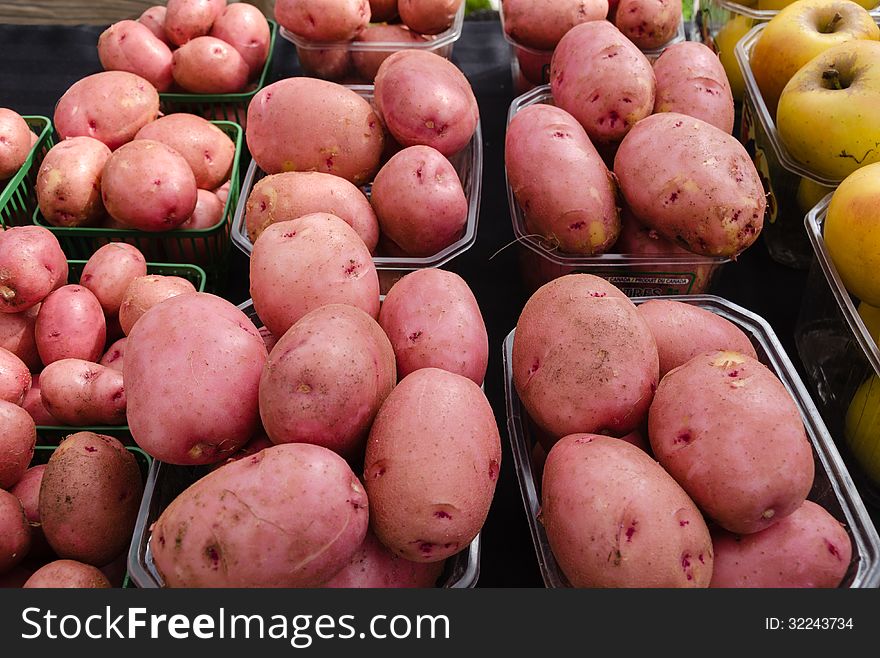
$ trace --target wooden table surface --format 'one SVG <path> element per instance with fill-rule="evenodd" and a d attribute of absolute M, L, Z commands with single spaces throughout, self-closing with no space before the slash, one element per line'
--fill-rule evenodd
<path fill-rule="evenodd" d="M 165 4 L 164 0 L 0 0 L 0 23 L 13 24 L 62 24 L 66 25 L 85 24 L 106 24 L 128 18 L 135 18 L 152 5 Z M 246 0 L 261 9 L 271 18 L 275 0 Z"/>

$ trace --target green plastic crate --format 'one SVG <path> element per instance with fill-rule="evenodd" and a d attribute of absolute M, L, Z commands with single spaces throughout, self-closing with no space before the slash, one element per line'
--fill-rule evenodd
<path fill-rule="evenodd" d="M 224 285 L 229 266 L 230 232 L 240 190 L 239 168 L 243 140 L 241 127 L 236 123 L 225 121 L 211 121 L 231 138 L 235 145 L 235 154 L 230 175 L 230 186 L 222 220 L 213 227 L 202 229 L 181 229 L 159 232 L 148 232 L 135 229 L 98 228 L 94 227 L 54 227 L 47 223 L 37 207 L 33 212 L 33 223 L 46 228 L 55 235 L 69 259 L 87 260 L 99 248 L 110 242 L 119 241 L 131 244 L 139 249 L 149 261 L 159 263 L 191 263 L 199 266 L 207 276 L 204 289 L 214 292 L 219 291 Z"/>
<path fill-rule="evenodd" d="M 0 199 L 0 223 L 4 228 L 29 224 L 33 213 L 37 205 L 35 186 L 36 177 L 45 154 L 54 145 L 50 118 L 42 116 L 22 116 L 30 128 L 38 137 L 27 158 L 17 174 L 5 182 Z"/>

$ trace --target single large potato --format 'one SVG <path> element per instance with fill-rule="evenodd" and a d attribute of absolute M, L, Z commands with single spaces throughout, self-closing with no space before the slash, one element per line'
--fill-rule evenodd
<path fill-rule="evenodd" d="M 350 41 L 363 31 L 370 22 L 371 12 L 369 0 L 276 0 L 274 14 L 278 23 L 292 33 L 309 41 L 321 42 Z"/>
<path fill-rule="evenodd" d="M 35 325 L 40 305 L 38 304 L 29 309 L 18 313 L 0 313 L 0 347 L 20 358 L 30 372 L 38 372 L 42 366 L 36 346 L 35 335 Z"/>
<path fill-rule="evenodd" d="M 137 278 L 146 276 L 147 270 L 145 257 L 135 246 L 121 242 L 113 242 L 100 247 L 88 260 L 83 268 L 79 283 L 93 293 L 100 303 L 105 315 L 109 317 L 118 315 L 128 286 Z"/>
<path fill-rule="evenodd" d="M 243 91 L 246 86 L 250 73 L 248 64 L 241 55 L 233 46 L 218 38 L 210 36 L 198 36 L 174 51 L 172 58 L 172 73 L 174 81 L 183 89 L 191 93 L 204 94 L 225 94 Z"/>
<path fill-rule="evenodd" d="M 226 0 L 168 0 L 166 13 L 164 19 L 164 27 L 167 38 L 174 45 L 181 46 L 193 39 L 208 34 L 214 22 L 221 14 L 226 6 Z"/>
<path fill-rule="evenodd" d="M 504 17 L 504 30 L 509 37 L 518 43 L 531 49 L 552 51 L 564 35 L 572 28 L 580 23 L 605 19 L 609 9 L 609 0 L 502 0 L 502 9 Z"/>
<path fill-rule="evenodd" d="M 250 79 L 257 77 L 263 68 L 268 57 L 271 38 L 271 32 L 268 22 L 263 14 L 256 6 L 243 2 L 237 2 L 226 7 L 214 22 L 211 30 L 210 35 L 226 42 L 233 46 L 239 53 L 248 66 Z"/>
<path fill-rule="evenodd" d="M 86 361 L 97 362 L 103 353 L 107 334 L 105 317 L 99 300 L 88 288 L 73 284 L 60 287 L 48 295 L 42 304 L 35 324 L 35 339 L 42 362 L 47 366 L 55 361 L 68 358 L 82 359 Z"/>
<path fill-rule="evenodd" d="M 370 503 L 371 527 L 381 542 L 401 557 L 416 562 L 440 561 L 466 548 L 483 526 L 493 498 L 501 461 L 500 437 L 491 407 L 479 387 L 466 377 L 434 368 L 423 368 L 404 378 L 387 398 L 376 418 L 370 433 L 364 463 L 364 480 Z"/>
<path fill-rule="evenodd" d="M 0 347 L 0 400 L 21 406 L 31 386 L 31 375 L 25 363 L 13 353 Z"/>
<path fill-rule="evenodd" d="M 551 105 L 537 104 L 526 108 L 516 114 L 508 126 L 505 142 L 505 165 L 509 184 L 523 212 L 528 232 L 540 235 L 563 252 L 589 255 L 605 253 L 614 243 L 621 232 L 615 181 L 584 129 L 570 113 Z"/>
<path fill-rule="evenodd" d="M 797 405 L 780 380 L 764 365 L 752 358 L 735 352 L 719 351 L 699 355 L 666 375 L 660 383 L 650 410 L 648 432 L 653 452 L 660 463 L 681 485 L 703 511 L 723 528 L 735 533 L 754 533 L 771 526 L 800 507 L 812 487 L 814 475 L 813 455 Z"/>
<path fill-rule="evenodd" d="M 10 489 L 19 482 L 27 470 L 33 455 L 36 438 L 36 431 L 34 422 L 29 413 L 19 406 L 4 400 L 0 400 L 0 489 Z"/>
<path fill-rule="evenodd" d="M 114 70 L 125 71 L 136 74 L 147 80 L 160 92 L 168 91 L 173 82 L 172 71 L 172 52 L 166 43 L 157 37 L 146 25 L 134 20 L 124 20 L 113 24 L 100 35 L 98 42 L 98 55 L 102 66 L 106 71 Z"/>
<path fill-rule="evenodd" d="M 590 434 L 573 434 L 560 439 L 549 452 L 543 471 L 541 519 L 555 559 L 573 587 L 708 587 L 713 572 L 713 551 L 709 531 L 698 509 L 682 488 L 645 452 L 623 440 Z"/>
<path fill-rule="evenodd" d="M 110 588 L 111 584 L 104 574 L 94 566 L 73 560 L 62 559 L 51 562 L 41 567 L 31 575 L 29 579 L 24 583 L 23 588 L 74 588 L 78 589 L 89 588 Z"/>
<path fill-rule="evenodd" d="M 0 108 L 0 181 L 12 177 L 20 170 L 32 148 L 32 139 L 34 135 L 23 118 L 16 112 L 7 108 Z"/>
<path fill-rule="evenodd" d="M 379 118 L 368 102 L 353 91 L 332 82 L 301 77 L 284 79 L 265 87 L 254 96 L 248 108 L 246 135 L 248 148 L 259 167 L 268 173 L 279 173 L 283 171 L 318 171 L 340 176 L 359 186 L 369 182 L 378 169 L 384 144 L 384 134 Z"/>
<path fill-rule="evenodd" d="M 626 295 L 603 279 L 589 274 L 574 274 L 559 278 L 543 286 L 528 300 L 518 320 L 513 347 L 513 375 L 515 387 L 530 417 L 542 429 L 557 438 L 574 433 L 607 433 L 622 436 L 639 427 L 645 419 L 659 378 L 659 362 L 656 344 L 649 327 Z"/>
<path fill-rule="evenodd" d="M 256 432 L 259 423 L 258 398 L 259 380 L 267 354 L 262 338 L 247 316 L 226 300 L 206 293 L 187 293 L 168 299 L 147 311 L 129 332 L 123 368 L 127 405 L 127 416 L 132 435 L 139 446 L 156 458 L 172 464 L 207 464 L 220 461 L 236 451 Z"/>
<path fill-rule="evenodd" d="M 81 432 L 68 436 L 53 453 L 44 472 L 40 492 L 39 509 L 43 532 L 58 557 L 72 559 L 96 566 L 106 565 L 129 547 L 141 499 L 143 484 L 141 473 L 134 455 L 114 438 L 89 432 Z"/>
<path fill-rule="evenodd" d="M 762 184 L 754 164 L 743 146 L 734 137 L 699 119 L 672 112 L 665 112 L 645 118 L 623 139 L 614 160 L 614 172 L 618 178 L 622 195 L 638 220 L 668 239 L 678 242 L 694 253 L 709 256 L 735 257 L 755 241 L 762 230 L 766 200 Z M 662 164 L 653 156 L 663 152 Z"/>
<path fill-rule="evenodd" d="M 47 229 L 37 226 L 23 226 L 10 228 L 0 233 L 0 313 L 19 313 L 27 310 L 39 303 L 53 290 L 67 283 L 68 267 L 66 258 L 56 237 Z"/>
<path fill-rule="evenodd" d="M 349 562 L 366 534 L 369 517 L 367 497 L 361 484 L 343 459 L 326 448 L 307 444 L 288 444 L 268 448 L 254 455 L 227 464 L 194 483 L 174 500 L 162 513 L 154 526 L 150 542 L 157 570 L 168 587 L 316 587 L 332 577 Z"/>
<path fill-rule="evenodd" d="M 21 503 L 15 495 L 0 488 L 0 575 L 9 572 L 27 556 L 31 543 L 31 531 Z"/>
<path fill-rule="evenodd" d="M 82 136 L 65 139 L 51 148 L 46 155 L 37 174 L 36 191 L 41 214 L 49 224 L 54 226 L 73 227 L 93 225 L 104 217 L 105 211 L 101 196 L 101 178 L 104 167 L 112 152 L 104 143 L 91 137 Z"/>
<path fill-rule="evenodd" d="M 74 358 L 65 358 L 49 363 L 40 375 L 40 394 L 44 407 L 60 424 L 78 427 L 89 426 L 118 426 L 126 424 L 126 398 L 122 371 L 93 362 Z"/>
<path fill-rule="evenodd" d="M 398 9 L 401 19 L 410 29 L 422 34 L 435 35 L 445 31 L 450 28 L 461 5 L 464 0 L 398 0 Z"/>

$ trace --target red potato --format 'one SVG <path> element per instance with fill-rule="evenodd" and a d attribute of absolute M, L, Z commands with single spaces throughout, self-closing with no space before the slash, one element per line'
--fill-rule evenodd
<path fill-rule="evenodd" d="M 15 567 L 27 556 L 31 543 L 31 531 L 21 503 L 15 495 L 0 488 L 0 575 L 7 573 Z"/>
<path fill-rule="evenodd" d="M 5 349 L 0 348 L 0 400 L 21 406 L 31 386 L 31 375 L 25 363 L 13 353 Z"/>
<path fill-rule="evenodd" d="M 32 147 L 31 139 L 34 135 L 23 118 L 15 111 L 0 107 L 0 181 L 14 176 L 21 169 Z"/>
<path fill-rule="evenodd" d="M 323 305 L 334 303 L 351 304 L 376 319 L 379 312 L 379 285 L 377 272 L 369 251 L 351 227 L 338 217 L 325 213 L 313 213 L 294 220 L 275 223 L 265 229 L 254 245 L 250 263 L 250 293 L 257 313 L 273 335 L 281 336 L 305 314 Z"/>
<path fill-rule="evenodd" d="M 46 366 L 61 359 L 74 358 L 97 362 L 103 352 L 106 341 L 106 321 L 100 302 L 87 288 L 79 285 L 66 285 L 51 293 L 42 303 L 35 327 L 35 334 L 37 347 L 42 361 Z"/>
<path fill-rule="evenodd" d="M 78 136 L 87 136 L 100 140 L 113 150 L 130 141 L 141 127 L 156 119 L 159 114 L 159 93 L 150 82 L 135 74 L 122 71 L 106 71 L 82 78 L 71 86 L 60 99 L 55 108 L 53 123 L 61 139 Z"/>
<path fill-rule="evenodd" d="M 211 259 L 211 254 L 220 252 L 219 241 L 219 234 L 210 237 L 202 236 L 196 236 L 196 240 L 182 236 L 179 241 L 166 245 L 166 252 L 169 259 L 175 262 L 198 263 L 204 263 Z M 178 227 L 182 230 L 200 230 L 213 228 L 225 221 L 224 204 L 213 192 L 207 190 L 199 189 L 197 193 L 197 200 L 195 209 L 189 219 Z"/>
<path fill-rule="evenodd" d="M 157 275 L 147 275 L 134 279 L 128 286 L 119 309 L 119 321 L 124 334 L 129 335 L 135 323 L 151 308 L 165 300 L 175 296 L 196 291 L 195 286 L 189 281 L 180 277 Z"/>
<path fill-rule="evenodd" d="M 615 26 L 641 50 L 649 50 L 659 48 L 675 37 L 682 18 L 680 3 L 675 0 L 619 0 L 614 19 Z"/>
<path fill-rule="evenodd" d="M 99 301 L 106 317 L 118 315 L 126 290 L 133 280 L 147 275 L 146 259 L 136 246 L 120 242 L 112 242 L 101 247 L 91 256 L 83 268 L 79 284 L 89 289 Z"/>
<path fill-rule="evenodd" d="M 22 360 L 30 372 L 38 371 L 42 366 L 36 346 L 34 329 L 40 305 L 38 304 L 29 309 L 18 313 L 0 313 L 0 348 L 7 350 Z"/>
<path fill-rule="evenodd" d="M 226 6 L 226 0 L 167 0 L 167 9 L 164 19 L 164 27 L 167 38 L 174 45 L 181 46 L 193 39 L 208 34 L 214 22 L 221 14 Z"/>
<path fill-rule="evenodd" d="M 706 515 L 731 532 L 750 533 L 761 531 L 792 513 L 803 503 L 813 484 L 814 464 L 812 452 L 797 405 L 780 380 L 766 367 L 750 357 L 735 352 L 719 351 L 699 355 L 666 375 L 660 383 L 651 406 L 648 433 L 653 451 L 659 462 L 681 485 Z"/>
<path fill-rule="evenodd" d="M 127 337 L 123 337 L 113 343 L 101 358 L 99 364 L 111 369 L 116 370 L 121 372 L 123 368 L 125 347 L 127 343 Z"/>
<path fill-rule="evenodd" d="M 404 50 L 393 54 L 382 63 L 375 77 L 375 102 L 377 110 L 388 130 L 402 146 L 424 145 L 433 147 L 447 157 L 455 154 L 467 145 L 476 130 L 479 119 L 479 109 L 469 82 L 462 72 L 452 63 L 440 56 L 426 51 Z"/>
<path fill-rule="evenodd" d="M 502 0 L 502 9 L 504 16 L 504 30 L 511 39 L 524 46 L 539 50 L 552 50 L 568 30 L 581 23 L 604 19 L 608 13 L 608 0 Z"/>
<path fill-rule="evenodd" d="M 193 172 L 185 158 L 172 148 L 155 140 L 139 139 L 118 148 L 110 157 L 104 169 L 101 184 L 103 202 L 109 214 L 116 220 L 129 227 L 147 231 L 167 231 L 177 228 L 192 215 L 197 199 L 197 187 Z"/>
<path fill-rule="evenodd" d="M 613 143 L 621 140 L 636 123 L 652 113 L 655 96 L 655 79 L 650 63 L 638 48 L 608 21 L 592 21 L 575 26 L 563 36 L 554 52 L 551 63 L 550 82 L 555 104 L 573 115 L 581 123 L 593 142 Z"/>
<path fill-rule="evenodd" d="M 322 446 L 355 461 L 362 455 L 367 434 L 378 410 L 396 383 L 395 356 L 389 340 L 374 319 L 359 309 L 345 304 L 328 304 L 306 314 L 284 333 L 270 355 L 260 381 L 259 406 L 263 427 L 273 443 L 308 443 Z"/>
<path fill-rule="evenodd" d="M 250 79 L 259 76 L 268 56 L 271 34 L 269 24 L 262 12 L 251 4 L 239 2 L 227 6 L 214 22 L 210 35 L 226 42 L 233 46 L 240 54 L 248 66 Z"/>
<path fill-rule="evenodd" d="M 389 42 L 405 44 L 409 43 L 416 44 L 428 42 L 431 38 L 408 29 L 405 25 L 391 24 L 371 24 L 358 37 L 355 41 L 364 43 Z M 351 58 L 359 76 L 369 83 L 373 81 L 381 65 L 393 51 L 389 49 L 379 51 L 359 50 L 351 52 Z"/>
<path fill-rule="evenodd" d="M 21 405 L 31 416 L 36 425 L 56 426 L 61 424 L 45 409 L 42 400 L 39 379 L 39 374 L 32 374 L 32 384 Z"/>
<path fill-rule="evenodd" d="M 11 227 L 0 233 L 0 313 L 19 313 L 25 311 L 39 303 L 53 290 L 67 283 L 68 267 L 66 258 L 56 237 L 46 228 L 35 226 Z"/>
<path fill-rule="evenodd" d="M 41 214 L 49 224 L 54 226 L 73 227 L 93 225 L 106 215 L 101 196 L 101 178 L 104 167 L 112 151 L 102 142 L 90 137 L 81 136 L 66 139 L 52 147 L 45 156 L 37 175 L 36 192 Z"/>
<path fill-rule="evenodd" d="M 501 462 L 500 438 L 492 410 L 481 389 L 468 378 L 434 368 L 423 368 L 402 379 L 385 401 L 372 426 L 364 460 L 364 483 L 369 497 L 371 527 L 381 542 L 402 558 L 418 562 L 434 562 L 442 560 L 466 548 L 483 526 L 493 498 Z"/>
<path fill-rule="evenodd" d="M 761 587 L 766 588 L 834 588 L 839 586 L 850 565 L 852 554 L 852 543 L 843 525 L 822 507 L 810 501 L 806 501 L 796 511 L 768 528 L 754 534 L 738 535 L 717 528 L 712 534 L 715 557 L 714 571 L 710 587 L 721 588 Z"/>
<path fill-rule="evenodd" d="M 392 21 L 398 14 L 398 0 L 369 0 L 371 12 L 371 25 L 378 23 Z"/>
<path fill-rule="evenodd" d="M 378 169 L 384 143 L 384 135 L 381 122 L 370 104 L 351 90 L 331 82 L 306 78 L 288 78 L 269 85 L 256 94 L 248 107 L 246 137 L 248 147 L 258 166 L 269 174 L 285 171 L 318 171 L 341 176 L 358 186 L 370 182 Z"/>
<path fill-rule="evenodd" d="M 168 299 L 147 311 L 132 328 L 127 342 L 123 370 L 127 403 L 127 419 L 133 437 L 139 446 L 157 459 L 172 464 L 207 464 L 221 461 L 234 453 L 255 434 L 259 426 L 258 393 L 260 377 L 268 355 L 260 334 L 246 315 L 226 300 L 206 293 L 188 293 Z"/>
<path fill-rule="evenodd" d="M 165 31 L 165 20 L 167 9 L 164 5 L 157 5 L 147 9 L 139 16 L 138 21 L 147 27 L 153 34 L 167 45 L 172 46 Z"/>
<path fill-rule="evenodd" d="M 520 72 L 525 80 L 530 84 L 523 89 L 523 92 L 535 86 L 549 84 L 550 67 L 553 50 L 539 51 L 519 47 L 515 47 L 514 50 L 519 67 Z M 521 81 L 515 81 L 518 90 Z"/>
<path fill-rule="evenodd" d="M 235 453 L 230 456 L 224 461 L 212 464 L 208 467 L 210 471 L 216 470 L 226 464 L 255 455 L 265 449 L 274 445 L 270 439 L 261 430 Z"/>
<path fill-rule="evenodd" d="M 10 489 L 19 482 L 27 470 L 33 455 L 36 438 L 35 424 L 29 413 L 19 406 L 4 400 L 0 400 L 0 489 Z"/>
<path fill-rule="evenodd" d="M 110 588 L 111 584 L 104 574 L 96 567 L 75 560 L 61 559 L 46 564 L 33 573 L 24 584 L 22 588 L 75 588 L 79 589 L 92 588 Z"/>
<path fill-rule="evenodd" d="M 310 41 L 319 42 L 350 41 L 363 31 L 370 22 L 371 13 L 369 0 L 276 0 L 274 14 L 278 23 L 292 33 Z"/>
<path fill-rule="evenodd" d="M 10 490 L 21 502 L 25 515 L 33 530 L 35 525 L 40 525 L 39 506 L 39 493 L 45 468 L 45 464 L 40 464 L 27 469 L 15 485 Z"/>
<path fill-rule="evenodd" d="M 469 378 L 478 385 L 482 385 L 488 364 L 488 339 L 486 327 L 477 301 L 467 283 L 458 274 L 438 269 L 424 269 L 408 274 L 395 283 L 387 294 L 379 312 L 379 324 L 389 337 L 396 358 L 398 375 L 401 379 L 416 370 L 427 367 L 440 368 Z"/>
<path fill-rule="evenodd" d="M 330 213 L 342 219 L 353 228 L 372 254 L 375 250 L 379 237 L 379 224 L 370 202 L 361 190 L 348 181 L 338 176 L 317 172 L 285 172 L 264 177 L 255 184 L 247 201 L 245 221 L 249 240 L 255 243 L 266 227 L 276 222 L 290 220 L 316 212 Z"/>
<path fill-rule="evenodd" d="M 368 527 L 368 502 L 362 486 L 344 460 L 330 450 L 309 444 L 287 444 L 268 448 L 250 457 L 227 464 L 200 479 L 181 494 L 164 510 L 155 524 L 150 541 L 156 567 L 167 587 L 318 587 L 347 565 L 362 542 Z"/>
<path fill-rule="evenodd" d="M 713 550 L 708 528 L 697 508 L 682 488 L 650 457 L 623 440 L 588 434 L 573 434 L 560 439 L 549 452 L 543 471 L 541 519 L 555 559 L 573 587 L 708 587 L 713 571 Z"/>
<path fill-rule="evenodd" d="M 229 192 L 230 182 L 227 180 L 224 184 L 212 191 L 217 195 L 217 196 L 221 203 L 225 205 L 227 201 Z"/>
<path fill-rule="evenodd" d="M 373 183 L 370 202 L 375 211 L 382 233 L 409 255 L 423 257 L 434 255 L 451 245 L 462 235 L 468 216 L 468 202 L 455 168 L 440 152 L 430 146 L 412 146 L 397 153 L 380 169 Z"/>
<path fill-rule="evenodd" d="M 450 28 L 461 5 L 464 0 L 398 0 L 398 10 L 401 20 L 411 29 L 418 33 L 432 35 L 441 33 Z"/>
<path fill-rule="evenodd" d="M 63 425 L 79 427 L 94 425 L 109 426 L 124 425 L 126 420 L 126 396 L 122 372 L 93 362 L 72 358 L 66 358 L 51 363 L 42 371 L 40 379 L 41 397 L 46 410 Z"/>
<path fill-rule="evenodd" d="M 98 53 L 100 62 L 105 71 L 115 70 L 128 72 L 136 74 L 148 81 L 160 92 L 168 91 L 173 83 L 172 70 L 172 53 L 167 44 L 156 36 L 146 25 L 134 20 L 124 20 L 113 24 L 100 35 L 98 42 Z"/>
<path fill-rule="evenodd" d="M 304 73 L 312 77 L 333 81 L 340 81 L 346 78 L 352 64 L 352 53 L 347 45 L 323 47 L 297 46 L 297 56 Z"/>
<path fill-rule="evenodd" d="M 193 39 L 175 50 L 172 57 L 172 72 L 174 80 L 181 88 L 191 93 L 208 94 L 221 94 L 241 92 L 246 88 L 249 75 L 248 64 L 241 55 L 233 46 L 218 38 L 209 36 L 201 36 Z"/>
<path fill-rule="evenodd" d="M 19 566 L 14 567 L 6 573 L 0 574 L 0 589 L 10 588 L 11 589 L 18 589 L 22 588 L 27 579 L 32 575 L 32 571 L 28 568 L 19 565 Z"/>
<path fill-rule="evenodd" d="M 723 317 L 694 305 L 676 301 L 655 299 L 648 301 L 638 306 L 638 312 L 649 326 L 657 344 L 660 363 L 660 377 L 680 366 L 699 354 L 721 350 L 726 350 L 741 353 L 757 360 L 757 355 L 749 338 L 735 325 Z"/>

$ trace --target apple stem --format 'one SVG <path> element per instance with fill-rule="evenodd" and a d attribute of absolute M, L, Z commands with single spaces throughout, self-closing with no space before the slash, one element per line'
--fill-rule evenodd
<path fill-rule="evenodd" d="M 843 88 L 840 81 L 840 74 L 838 70 L 831 68 L 824 70 L 822 76 L 823 80 L 829 81 L 831 85 L 831 89 L 836 90 L 842 90 Z"/>
<path fill-rule="evenodd" d="M 828 34 L 834 32 L 837 25 L 842 19 L 842 15 L 837 11 L 829 23 L 826 27 L 823 33 Z"/>

